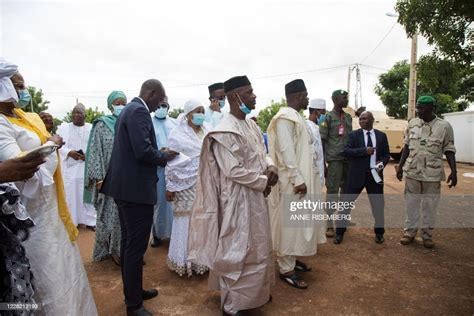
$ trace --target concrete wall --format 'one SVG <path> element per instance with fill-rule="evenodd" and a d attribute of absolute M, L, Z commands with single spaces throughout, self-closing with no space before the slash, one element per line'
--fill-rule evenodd
<path fill-rule="evenodd" d="M 456 149 L 456 160 L 460 162 L 470 163 L 474 163 L 474 111 L 466 111 L 462 112 L 456 112 L 443 114 L 444 119 L 449 122 L 452 126 L 454 131 L 455 145 Z"/>

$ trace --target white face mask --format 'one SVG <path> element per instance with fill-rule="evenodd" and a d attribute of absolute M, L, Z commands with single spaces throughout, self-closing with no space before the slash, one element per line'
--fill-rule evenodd
<path fill-rule="evenodd" d="M 118 117 L 121 112 L 125 107 L 124 105 L 113 105 L 114 110 L 113 114 Z"/>

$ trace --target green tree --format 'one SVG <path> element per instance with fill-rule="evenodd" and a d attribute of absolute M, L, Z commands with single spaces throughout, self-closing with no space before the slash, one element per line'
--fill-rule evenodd
<path fill-rule="evenodd" d="M 260 111 L 257 117 L 257 122 L 263 132 L 266 132 L 271 120 L 279 110 L 282 107 L 287 106 L 286 100 L 281 98 L 280 102 L 276 102 L 272 100 L 270 105 Z"/>
<path fill-rule="evenodd" d="M 103 111 L 99 111 L 97 106 L 95 109 L 91 108 L 86 108 L 86 112 L 85 119 L 86 122 L 91 123 L 101 116 L 105 115 Z M 72 121 L 72 110 L 71 112 L 67 112 L 66 116 L 64 117 L 63 121 L 68 123 Z"/>
<path fill-rule="evenodd" d="M 472 93 L 474 80 L 470 67 L 452 60 L 441 58 L 434 54 L 423 56 L 419 59 L 417 85 L 417 96 L 422 95 L 432 95 L 437 101 L 436 114 L 440 115 L 446 113 L 465 110 L 469 106 L 469 101 L 473 101 L 474 97 Z M 396 63 L 388 72 L 379 76 L 379 83 L 375 86 L 374 91 L 380 98 L 382 102 L 387 109 L 387 114 L 396 118 L 401 118 L 405 119 L 407 115 L 409 68 L 409 64 L 405 60 Z"/>
<path fill-rule="evenodd" d="M 185 111 L 181 108 L 175 108 L 173 109 L 168 112 L 168 116 L 169 116 L 176 119 L 177 117 L 178 119 L 179 114 L 183 113 Z"/>
<path fill-rule="evenodd" d="M 411 36 L 418 32 L 427 38 L 429 44 L 435 46 L 435 53 L 440 56 L 448 57 L 468 65 L 472 64 L 474 53 L 474 32 L 472 27 L 470 26 L 474 19 L 474 1 L 470 0 L 398 0 L 395 9 L 399 14 L 398 22 L 404 26 L 407 34 Z"/>
<path fill-rule="evenodd" d="M 462 63 L 457 62 L 451 59 L 441 58 L 434 54 L 422 56 L 419 61 L 418 69 L 419 85 L 418 90 L 423 94 L 433 95 L 437 100 L 437 114 L 460 111 L 464 111 L 469 105 L 469 101 L 474 101 L 473 86 L 474 88 L 474 76 L 471 67 Z"/>
<path fill-rule="evenodd" d="M 32 112 L 31 104 L 28 105 L 25 109 L 26 111 L 31 112 L 38 113 L 38 114 L 43 111 L 46 111 L 48 108 L 49 101 L 43 99 L 43 93 L 41 89 L 37 90 L 38 89 L 32 86 L 28 86 L 27 89 L 30 94 L 32 99 L 33 110 Z"/>
<path fill-rule="evenodd" d="M 405 59 L 402 61 L 398 62 L 386 73 L 379 75 L 379 83 L 375 86 L 374 91 L 380 98 L 386 109 L 387 115 L 397 118 L 407 118 L 408 100 L 409 74 L 410 70 L 410 66 Z"/>

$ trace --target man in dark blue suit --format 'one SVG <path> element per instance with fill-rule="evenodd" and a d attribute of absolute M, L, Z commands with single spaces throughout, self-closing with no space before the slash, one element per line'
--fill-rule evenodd
<path fill-rule="evenodd" d="M 134 98 L 124 109 L 119 116 L 115 128 L 114 144 L 108 170 L 101 189 L 101 193 L 113 197 L 118 207 L 121 230 L 121 266 L 127 315 L 137 315 L 142 316 L 153 315 L 143 308 L 143 300 L 150 299 L 158 295 L 157 289 L 143 290 L 142 285 L 143 257 L 146 250 L 153 221 L 154 206 L 157 202 L 157 166 L 165 167 L 168 161 L 175 157 L 176 153 L 166 149 L 158 150 L 156 143 L 155 135 L 150 113 L 156 110 L 159 105 L 166 97 L 165 91 L 160 81 L 151 79 L 143 83 L 139 97 Z"/>
<path fill-rule="evenodd" d="M 374 230 L 375 234 L 375 243 L 384 243 L 384 207 L 383 184 L 383 168 L 389 161 L 390 157 L 388 141 L 385 133 L 373 128 L 374 118 L 371 112 L 365 111 L 359 117 L 359 123 L 361 128 L 350 133 L 348 142 L 345 147 L 344 151 L 344 155 L 350 159 L 346 190 L 345 202 L 354 202 L 365 187 L 368 194 L 373 216 L 375 220 Z M 338 245 L 342 242 L 347 225 L 347 221 L 343 219 L 336 222 L 336 234 L 333 242 Z M 350 208 L 346 208 L 340 213 L 346 215 L 350 213 Z M 375 171 L 377 175 L 372 175 Z"/>

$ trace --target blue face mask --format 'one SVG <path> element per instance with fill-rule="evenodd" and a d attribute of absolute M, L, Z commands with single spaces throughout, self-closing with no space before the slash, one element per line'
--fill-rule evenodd
<path fill-rule="evenodd" d="M 125 106 L 123 105 L 119 105 L 115 106 L 115 105 L 113 106 L 114 110 L 113 114 L 118 117 L 123 109 L 124 109 Z"/>
<path fill-rule="evenodd" d="M 18 92 L 19 96 L 18 105 L 19 108 L 23 108 L 29 104 L 30 104 L 31 100 L 31 96 L 28 91 L 29 90 L 19 90 Z"/>
<path fill-rule="evenodd" d="M 246 114 L 250 114 L 252 110 L 253 109 L 248 108 L 245 104 L 246 103 L 241 103 L 241 106 L 240 104 L 239 108 L 242 112 Z"/>
<path fill-rule="evenodd" d="M 155 111 L 155 117 L 159 118 L 157 119 L 162 119 L 166 118 L 166 117 L 168 113 L 168 108 L 165 108 L 161 107 Z"/>
<path fill-rule="evenodd" d="M 321 114 L 318 120 L 318 125 L 321 125 L 325 120 L 326 115 L 325 114 Z"/>
<path fill-rule="evenodd" d="M 194 113 L 192 116 L 192 123 L 195 125 L 200 126 L 204 123 L 205 119 L 205 115 L 200 113 Z"/>
<path fill-rule="evenodd" d="M 225 100 L 219 100 L 219 105 L 221 109 L 224 107 L 225 107 Z"/>

